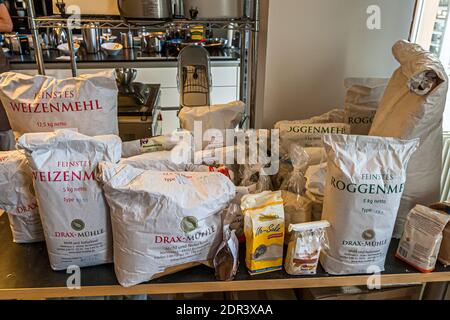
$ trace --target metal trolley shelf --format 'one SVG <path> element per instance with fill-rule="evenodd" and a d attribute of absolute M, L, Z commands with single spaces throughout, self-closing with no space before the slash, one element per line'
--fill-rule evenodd
<path fill-rule="evenodd" d="M 247 104 L 246 117 L 250 120 L 248 126 L 252 128 L 255 127 L 256 99 L 256 85 L 258 53 L 259 19 L 259 0 L 251 0 L 248 2 L 251 18 L 233 19 L 229 19 L 225 20 L 221 19 L 197 20 L 175 19 L 160 21 L 154 21 L 124 20 L 119 17 L 103 17 L 69 16 L 67 19 L 60 16 L 54 16 L 36 17 L 33 0 L 27 0 L 28 15 L 29 25 L 32 32 L 35 58 L 39 74 L 45 75 L 45 69 L 42 48 L 39 43 L 39 29 L 66 28 L 68 36 L 68 45 L 70 53 L 70 63 L 73 77 L 76 77 L 78 72 L 76 58 L 73 46 L 73 29 L 82 29 L 89 28 L 88 24 L 95 23 L 97 28 L 102 29 L 127 30 L 135 30 L 144 26 L 154 28 L 164 28 L 174 24 L 191 25 L 203 25 L 210 28 L 221 29 L 230 28 L 241 31 L 240 62 L 240 99 Z"/>
<path fill-rule="evenodd" d="M 93 23 L 97 24 L 96 28 L 103 29 L 126 30 L 135 30 L 141 27 L 164 28 L 173 24 L 186 25 L 203 25 L 217 29 L 226 29 L 230 27 L 236 30 L 249 30 L 256 31 L 256 21 L 247 18 L 239 19 L 231 19 L 223 20 L 219 19 L 205 20 L 197 20 L 173 19 L 160 21 L 152 20 L 132 20 L 128 21 L 117 18 L 85 17 L 82 16 L 78 19 L 63 18 L 59 16 L 46 16 L 44 17 L 39 17 L 34 19 L 36 23 L 36 28 L 53 28 L 58 27 L 67 28 L 70 20 L 72 23 L 72 27 L 78 29 L 90 28 L 84 25 L 86 24 Z"/>

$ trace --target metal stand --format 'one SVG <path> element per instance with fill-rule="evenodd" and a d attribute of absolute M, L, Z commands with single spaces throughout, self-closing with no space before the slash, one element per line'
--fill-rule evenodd
<path fill-rule="evenodd" d="M 241 19 L 215 20 L 195 20 L 175 19 L 167 21 L 132 21 L 132 23 L 122 20 L 100 19 L 80 19 L 79 24 L 75 27 L 80 29 L 89 28 L 88 23 L 96 23 L 98 29 L 133 30 L 138 30 L 143 26 L 158 28 L 165 28 L 169 25 L 175 23 L 187 25 L 204 25 L 210 28 L 238 30 L 241 32 L 241 48 L 240 57 L 241 61 L 240 74 L 240 99 L 247 104 L 246 118 L 250 118 L 249 124 L 243 125 L 246 127 L 255 127 L 256 99 L 256 86 L 257 72 L 259 24 L 259 0 L 247 0 L 249 16 Z M 66 19 L 58 16 L 44 17 L 36 18 L 33 0 L 27 0 L 28 8 L 29 23 L 32 33 L 36 63 L 39 74 L 45 75 L 45 70 L 41 44 L 40 46 L 38 29 L 52 29 L 56 27 L 66 28 L 68 35 L 68 45 L 70 52 L 70 58 L 72 75 L 77 77 L 77 64 L 73 46 L 72 26 L 68 23 L 70 17 Z"/>

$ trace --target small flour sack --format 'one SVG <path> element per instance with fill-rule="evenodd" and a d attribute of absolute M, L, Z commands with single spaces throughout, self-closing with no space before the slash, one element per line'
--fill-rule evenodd
<path fill-rule="evenodd" d="M 280 156 L 288 155 L 292 145 L 298 145 L 304 148 L 313 147 L 323 147 L 322 137 L 326 134 L 350 134 L 350 125 L 343 123 L 328 123 L 306 124 L 301 121 L 283 121 L 276 124 L 275 129 L 280 129 Z"/>
<path fill-rule="evenodd" d="M 43 241 L 44 236 L 39 214 L 38 204 L 35 196 L 31 172 L 28 165 L 26 157 L 23 151 L 14 151 L 0 152 L 0 209 L 4 210 L 8 214 L 14 242 L 19 243 L 27 243 Z"/>
<path fill-rule="evenodd" d="M 222 224 L 221 213 L 236 195 L 236 188 L 230 180 L 220 173 L 184 173 L 148 171 L 125 165 L 118 165 L 102 162 L 99 167 L 106 198 L 111 208 L 111 216 L 114 244 L 114 256 L 115 270 L 119 283 L 123 286 L 128 287 L 150 280 L 174 267 L 182 269 L 183 265 L 212 261 L 222 240 Z"/>
<path fill-rule="evenodd" d="M 54 133 L 34 133 L 24 135 L 19 139 L 18 146 L 26 151 L 33 178 L 51 266 L 55 270 L 65 270 L 71 265 L 76 265 L 80 267 L 96 265 L 112 262 L 112 245 L 109 212 L 101 187 L 95 179 L 94 171 L 99 161 L 119 162 L 121 154 L 121 139 L 114 135 L 90 137 L 68 130 L 59 130 Z"/>
<path fill-rule="evenodd" d="M 436 56 L 424 50 L 418 45 L 409 43 L 405 41 L 398 41 L 393 48 L 393 54 L 401 66 L 393 75 L 388 85 L 373 122 L 370 135 L 374 136 L 393 137 L 401 139 L 420 139 L 420 146 L 412 157 L 407 170 L 407 180 L 398 215 L 394 232 L 395 239 L 401 237 L 408 212 L 417 204 L 427 205 L 440 201 L 440 191 L 442 164 L 443 136 L 442 132 L 443 114 L 445 107 L 448 88 L 448 78 L 444 67 Z"/>
<path fill-rule="evenodd" d="M 284 233 L 285 229 L 284 225 L 285 221 L 282 196 L 280 191 L 273 192 L 267 191 L 257 194 L 251 194 L 243 196 L 241 200 L 241 208 L 244 214 L 244 229 L 246 240 L 246 255 L 245 260 L 249 273 L 253 275 L 275 271 L 282 269 L 283 257 Z"/>
<path fill-rule="evenodd" d="M 90 136 L 112 134 L 118 134 L 117 106 L 118 89 L 116 84 L 114 71 L 106 71 L 93 74 L 88 74 L 60 80 L 53 77 L 40 75 L 32 76 L 11 72 L 0 74 L 0 98 L 5 108 L 10 123 L 13 130 L 20 135 L 24 133 L 45 132 L 51 132 L 58 129 L 77 129 L 80 133 Z"/>
<path fill-rule="evenodd" d="M 325 135 L 324 140 L 328 161 L 328 171 L 326 184 L 322 219 L 330 222 L 331 227 L 326 230 L 329 241 L 329 248 L 324 250 L 321 259 L 322 266 L 329 274 L 352 274 L 371 273 L 369 267 L 377 266 L 382 272 L 392 235 L 395 221 L 406 180 L 406 169 L 409 159 L 416 149 L 418 144 L 418 139 L 407 141 L 391 138 L 342 135 Z"/>
<path fill-rule="evenodd" d="M 399 243 L 398 249 L 396 253 L 396 257 L 408 263 L 418 270 L 425 273 L 434 271 L 443 238 L 443 231 L 450 220 L 450 216 L 444 212 L 431 209 L 421 205 L 417 205 L 408 213 L 403 235 Z"/>

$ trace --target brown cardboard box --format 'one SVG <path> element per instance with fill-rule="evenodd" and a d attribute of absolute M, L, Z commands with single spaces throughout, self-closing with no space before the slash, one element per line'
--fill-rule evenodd
<path fill-rule="evenodd" d="M 305 300 L 419 300 L 422 292 L 422 285 L 410 285 L 412 286 L 392 287 L 388 287 L 377 290 L 370 290 L 363 286 L 345 287 L 319 288 L 304 289 L 301 297 Z"/>

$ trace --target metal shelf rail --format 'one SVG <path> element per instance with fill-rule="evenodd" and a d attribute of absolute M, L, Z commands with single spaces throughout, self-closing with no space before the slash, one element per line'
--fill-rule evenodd
<path fill-rule="evenodd" d="M 257 64 L 258 58 L 259 12 L 259 0 L 253 0 L 247 1 L 247 6 L 246 10 L 248 17 L 240 19 L 229 19 L 225 20 L 221 19 L 197 20 L 175 19 L 163 21 L 139 21 L 135 20 L 129 21 L 114 18 L 88 17 L 81 16 L 64 18 L 57 16 L 36 17 L 33 0 L 27 0 L 28 15 L 29 25 L 32 32 L 35 58 L 39 74 L 45 75 L 45 69 L 42 48 L 39 42 L 39 29 L 65 28 L 67 31 L 71 70 L 74 77 L 78 74 L 76 58 L 73 46 L 73 39 L 72 30 L 91 28 L 87 25 L 94 22 L 97 29 L 128 30 L 137 30 L 142 27 L 160 28 L 164 28 L 174 24 L 193 25 L 203 25 L 210 28 L 221 29 L 230 28 L 241 31 L 240 66 L 240 99 L 247 104 L 246 117 L 250 120 L 246 127 L 254 128 L 256 107 L 255 103 L 256 95 Z"/>

